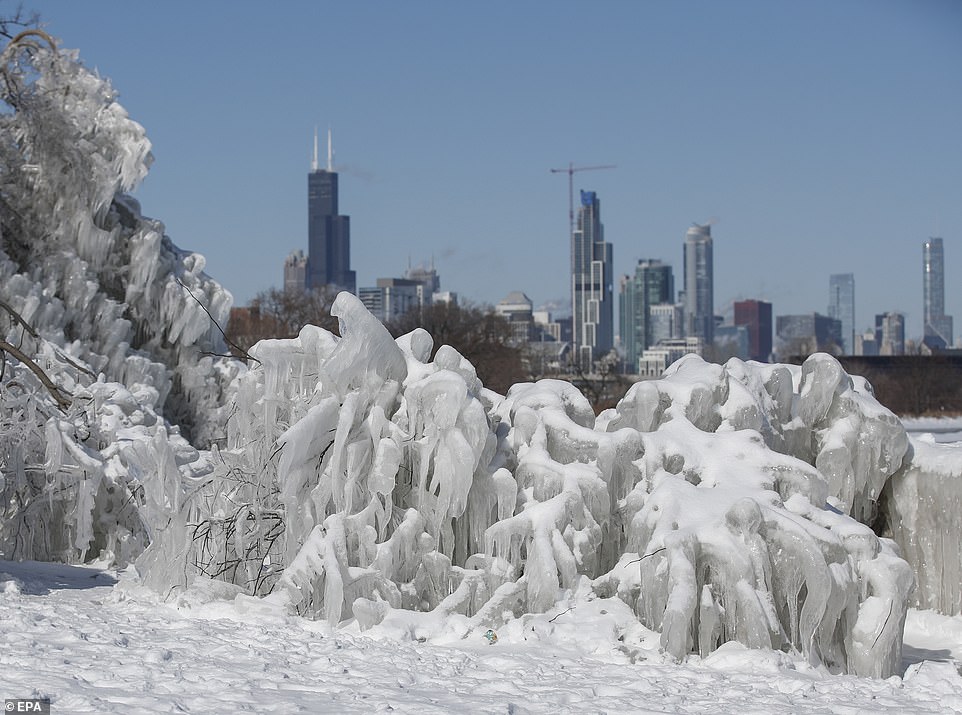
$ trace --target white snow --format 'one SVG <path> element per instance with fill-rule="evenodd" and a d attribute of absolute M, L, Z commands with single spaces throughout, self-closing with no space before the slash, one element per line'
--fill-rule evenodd
<path fill-rule="evenodd" d="M 931 436 L 932 440 L 941 443 L 957 442 L 962 441 L 962 419 L 955 417 L 902 417 L 901 422 L 910 436 L 921 437 L 927 434 Z"/>
<path fill-rule="evenodd" d="M 599 599 L 517 620 L 498 630 L 491 646 L 479 631 L 463 632 L 458 623 L 409 612 L 361 634 L 354 625 L 338 629 L 286 613 L 210 581 L 168 603 L 130 580 L 131 574 L 32 562 L 0 562 L 0 662 L 3 698 L 50 696 L 54 713 L 258 712 L 360 713 L 392 711 L 406 713 L 707 713 L 962 713 L 962 684 L 956 659 L 962 656 L 962 619 L 911 611 L 907 620 L 904 678 L 873 679 L 834 675 L 777 651 L 753 651 L 731 642 L 705 658 L 694 657 L 684 664 L 673 663 L 658 651 L 658 635 L 640 627 L 619 599 Z"/>

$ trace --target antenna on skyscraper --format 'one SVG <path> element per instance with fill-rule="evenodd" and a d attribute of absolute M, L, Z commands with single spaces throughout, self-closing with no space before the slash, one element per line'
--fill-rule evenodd
<path fill-rule="evenodd" d="M 315 172 L 319 170 L 318 159 L 318 138 L 317 127 L 315 124 L 314 136 L 313 157 L 312 159 L 311 170 Z"/>
<path fill-rule="evenodd" d="M 334 155 L 332 137 L 332 130 L 329 126 L 328 131 L 328 141 L 327 164 L 327 172 L 333 172 L 333 163 Z"/>

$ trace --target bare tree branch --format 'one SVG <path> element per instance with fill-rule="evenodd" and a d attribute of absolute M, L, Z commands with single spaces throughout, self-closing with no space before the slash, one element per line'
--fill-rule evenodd
<path fill-rule="evenodd" d="M 0 307 L 4 310 L 13 318 L 15 322 L 22 326 L 28 334 L 35 338 L 39 337 L 37 333 L 33 327 L 23 319 L 23 317 L 5 301 L 0 300 Z"/>
<path fill-rule="evenodd" d="M 175 280 L 180 284 L 194 300 L 206 313 L 214 325 L 222 335 L 229 346 L 233 348 L 245 359 L 260 363 L 258 359 L 250 355 L 246 350 L 239 346 L 231 340 L 223 329 L 207 308 L 179 278 L 175 276 Z M 234 356 L 228 355 L 224 357 L 232 357 Z"/>
<path fill-rule="evenodd" d="M 0 18 L 0 36 L 13 40 L 15 28 L 23 28 L 34 27 L 39 24 L 39 16 L 37 13 L 25 14 L 22 4 L 20 4 L 12 16 Z"/>
<path fill-rule="evenodd" d="M 23 328 L 25 332 L 39 341 L 40 337 L 36 331 L 14 308 L 4 301 L 0 300 L 0 307 L 8 313 L 13 319 L 18 324 Z M 60 349 L 54 348 L 58 356 L 74 368 L 88 375 L 96 380 L 97 376 L 92 371 L 76 362 L 72 359 Z"/>
<path fill-rule="evenodd" d="M 3 340 L 0 340 L 0 352 L 8 353 L 30 369 L 37 377 L 57 403 L 62 412 L 66 412 L 67 408 L 73 403 L 70 395 L 55 384 L 46 373 L 35 361 L 24 353 L 18 348 Z"/>

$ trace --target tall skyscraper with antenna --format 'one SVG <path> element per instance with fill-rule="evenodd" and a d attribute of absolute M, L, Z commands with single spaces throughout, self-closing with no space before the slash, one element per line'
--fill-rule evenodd
<path fill-rule="evenodd" d="M 306 275 L 306 287 L 310 289 L 327 287 L 333 290 L 345 290 L 356 293 L 356 274 L 350 267 L 350 217 L 338 213 L 338 173 L 334 171 L 332 132 L 328 130 L 327 168 L 320 168 L 318 157 L 318 137 L 315 129 L 314 147 L 311 170 L 308 176 L 308 255 Z"/>

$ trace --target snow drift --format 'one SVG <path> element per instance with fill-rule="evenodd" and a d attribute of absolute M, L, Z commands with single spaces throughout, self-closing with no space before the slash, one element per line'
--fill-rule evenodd
<path fill-rule="evenodd" d="M 211 578 L 308 616 L 372 627 L 396 610 L 430 611 L 482 631 L 576 598 L 620 598 L 644 624 L 661 632 L 663 649 L 677 658 L 710 653 L 728 641 L 795 652 L 836 671 L 884 677 L 898 671 L 902 626 L 915 579 L 907 563 L 864 523 L 878 517 L 878 498 L 895 473 L 907 485 L 924 478 L 899 421 L 875 401 L 865 380 L 848 376 L 831 356 L 815 355 L 800 367 L 730 361 L 722 367 L 689 357 L 673 365 L 661 380 L 637 383 L 616 407 L 595 417 L 585 398 L 568 383 L 550 380 L 514 386 L 505 397 L 483 388 L 470 362 L 446 345 L 431 359 L 432 337 L 418 330 L 395 341 L 352 295 L 340 294 L 334 304 L 341 336 L 307 325 L 296 339 L 261 341 L 248 368 L 213 355 L 224 350 L 211 318 L 223 321 L 232 299 L 204 273 L 203 257 L 178 250 L 125 192 L 143 178 L 151 158 L 143 129 L 127 117 L 107 83 L 40 38 L 11 44 L 4 53 L 4 99 L 13 111 L 0 116 L 0 297 L 5 334 L 0 399 L 3 512 L 0 519 L 2 557 L 135 563 L 146 584 L 169 595 Z"/>

